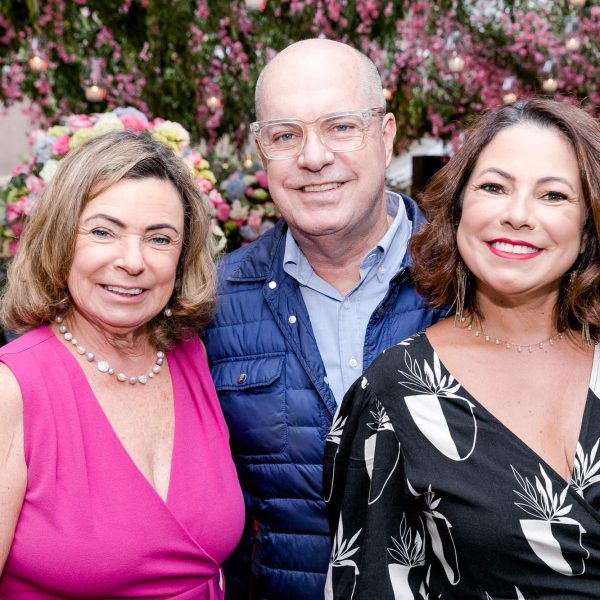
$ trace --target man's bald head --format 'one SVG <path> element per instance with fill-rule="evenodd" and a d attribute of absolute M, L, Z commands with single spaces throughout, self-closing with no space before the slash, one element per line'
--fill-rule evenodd
<path fill-rule="evenodd" d="M 383 95 L 381 78 L 374 63 L 365 55 L 352 47 L 342 43 L 331 40 L 316 38 L 296 42 L 287 47 L 275 56 L 263 69 L 257 81 L 255 93 L 255 107 L 257 120 L 261 120 L 263 116 L 263 95 L 267 92 L 276 93 L 278 77 L 283 73 L 293 73 L 296 68 L 319 70 L 321 72 L 328 69 L 334 76 L 347 71 L 349 77 L 358 75 L 358 86 L 368 105 L 363 108 L 385 107 L 385 99 Z"/>

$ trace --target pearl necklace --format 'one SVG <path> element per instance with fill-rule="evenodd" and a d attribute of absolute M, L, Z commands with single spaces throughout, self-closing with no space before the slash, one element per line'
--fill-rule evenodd
<path fill-rule="evenodd" d="M 513 349 L 520 353 L 521 353 L 525 347 L 529 353 L 533 352 L 535 348 L 543 349 L 546 342 L 551 348 L 556 340 L 561 340 L 564 338 L 564 334 L 558 332 L 546 339 L 530 344 L 519 344 L 493 336 L 488 335 L 481 329 L 474 328 L 472 324 L 468 324 L 466 328 L 469 332 L 474 331 L 475 336 L 482 339 L 486 342 L 491 342 L 497 345 L 503 345 L 508 350 Z M 466 321 L 465 317 L 462 317 L 461 322 Z"/>
<path fill-rule="evenodd" d="M 111 375 L 115 374 L 115 369 L 105 360 L 98 360 L 93 352 L 87 351 L 85 347 L 79 343 L 64 323 L 61 316 L 56 316 L 55 320 L 59 325 L 59 332 L 63 335 L 64 339 L 72 344 L 75 348 L 78 354 L 84 355 L 88 362 L 95 362 L 98 370 L 103 373 Z M 165 359 L 165 353 L 159 350 L 156 354 L 156 360 L 154 365 L 149 373 L 138 376 L 128 376 L 123 373 L 118 373 L 116 377 L 118 381 L 123 382 L 127 381 L 132 385 L 137 383 L 146 384 L 152 378 L 160 372 Z"/>

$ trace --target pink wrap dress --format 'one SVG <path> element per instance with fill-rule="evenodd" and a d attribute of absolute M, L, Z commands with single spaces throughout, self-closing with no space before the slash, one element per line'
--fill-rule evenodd
<path fill-rule="evenodd" d="M 167 355 L 174 393 L 175 429 L 170 481 L 165 503 L 132 461 L 99 405 L 77 360 L 47 326 L 38 328 L 0 349 L 0 359 L 13 371 L 21 387 L 24 407 L 25 456 L 28 472 L 27 490 L 10 552 L 0 582 L 0 598 L 10 600 L 53 600 L 65 598 L 215 600 L 225 597 L 221 564 L 236 546 L 243 527 L 243 499 L 229 450 L 228 433 L 208 370 L 205 355 L 199 340 L 185 341 Z"/>

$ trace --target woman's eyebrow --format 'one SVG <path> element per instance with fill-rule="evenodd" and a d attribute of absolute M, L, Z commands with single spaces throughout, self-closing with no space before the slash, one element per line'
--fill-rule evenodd
<path fill-rule="evenodd" d="M 121 228 L 125 228 L 125 224 L 120 220 L 113 216 L 102 213 L 98 213 L 88 217 L 84 220 L 84 224 L 85 223 L 98 218 L 107 220 L 117 226 Z M 176 227 L 168 223 L 159 223 L 148 226 L 145 231 L 153 231 L 163 229 L 170 229 L 178 234 L 179 232 Z"/>

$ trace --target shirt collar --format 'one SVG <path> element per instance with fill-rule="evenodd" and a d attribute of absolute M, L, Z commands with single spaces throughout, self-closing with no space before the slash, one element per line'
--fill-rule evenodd
<path fill-rule="evenodd" d="M 388 216 L 393 217 L 393 221 L 379 242 L 367 253 L 360 266 L 361 279 L 372 266 L 380 262 L 390 262 L 385 260 L 388 255 L 392 245 L 402 249 L 402 256 L 404 256 L 411 230 L 404 204 L 399 194 L 386 190 L 386 204 Z M 286 233 L 284 260 L 284 266 L 286 271 L 297 279 L 299 283 L 306 285 L 314 273 L 313 269 L 295 240 L 289 227 Z M 382 263 L 377 275 L 381 279 L 385 278 L 386 265 Z M 397 236 L 399 228 L 402 228 L 402 236 Z"/>

